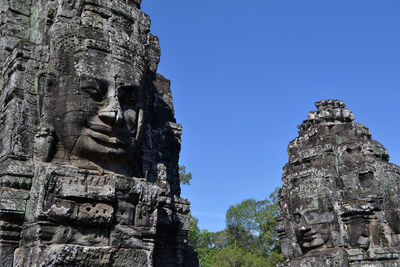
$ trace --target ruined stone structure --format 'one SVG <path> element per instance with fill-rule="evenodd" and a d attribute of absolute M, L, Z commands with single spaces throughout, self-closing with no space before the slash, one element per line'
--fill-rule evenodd
<path fill-rule="evenodd" d="M 324 100 L 316 103 L 317 111 L 309 112 L 308 117 L 299 127 L 299 136 L 290 143 L 288 148 L 289 162 L 283 167 L 282 187 L 280 194 L 281 217 L 277 220 L 276 229 L 280 237 L 281 249 L 287 261 L 280 266 L 387 266 L 400 266 L 400 167 L 388 162 L 389 156 L 386 150 L 379 142 L 372 140 L 370 130 L 362 124 L 354 122 L 354 115 L 340 100 Z"/>
<path fill-rule="evenodd" d="M 140 10 L 140 0 L 0 0 L 0 134 L 0 266 L 192 266 L 184 259 L 187 240 L 189 203 L 180 197 L 180 187 L 178 173 L 181 127 L 175 120 L 169 81 L 156 73 L 160 55 L 158 39 L 150 34 L 150 18 Z"/>

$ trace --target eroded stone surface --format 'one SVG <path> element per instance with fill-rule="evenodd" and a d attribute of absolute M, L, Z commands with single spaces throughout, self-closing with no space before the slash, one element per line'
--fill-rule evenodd
<path fill-rule="evenodd" d="M 309 112 L 308 117 L 299 127 L 299 136 L 288 145 L 289 162 L 284 166 L 282 179 L 283 187 L 280 194 L 281 217 L 277 219 L 276 229 L 279 235 L 283 254 L 287 261 L 280 266 L 399 266 L 400 262 L 400 167 L 390 163 L 387 151 L 379 142 L 372 140 L 370 130 L 362 124 L 354 122 L 354 115 L 345 106 L 343 102 L 336 100 L 324 100 L 316 103 L 317 111 Z"/>
<path fill-rule="evenodd" d="M 95 1 L 91 0 L 54 1 L 40 0 L 1 0 L 0 5 L 0 134 L 0 233 L 0 266 L 184 266 L 196 265 L 195 261 L 184 262 L 187 241 L 189 202 L 180 197 L 178 166 L 182 127 L 175 121 L 169 81 L 156 72 L 160 56 L 159 40 L 150 33 L 150 18 L 140 10 L 140 0 Z"/>

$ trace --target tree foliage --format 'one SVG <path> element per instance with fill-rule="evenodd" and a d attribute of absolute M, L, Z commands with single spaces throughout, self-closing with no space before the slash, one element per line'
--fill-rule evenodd
<path fill-rule="evenodd" d="M 190 185 L 190 182 L 192 178 L 192 173 L 190 172 L 186 172 L 186 167 L 182 165 L 179 168 L 179 178 L 181 183 L 185 185 Z"/>
<path fill-rule="evenodd" d="M 276 266 L 277 262 L 270 262 L 268 258 L 262 255 L 248 251 L 244 249 L 240 248 L 234 248 L 233 246 L 229 246 L 224 248 L 217 253 L 212 260 L 211 266 L 228 267 L 236 266 L 245 267 L 259 267 Z"/>
<path fill-rule="evenodd" d="M 222 267 L 226 266 L 243 267 L 264 267 L 275 266 L 284 259 L 281 253 L 277 235 L 274 229 L 275 219 L 279 214 L 279 209 L 277 201 L 278 188 L 270 195 L 270 197 L 260 201 L 253 199 L 247 199 L 236 205 L 231 206 L 226 213 L 226 229 L 219 232 L 209 232 L 198 227 L 198 221 L 195 217 L 191 216 L 191 225 L 189 233 L 189 244 L 193 246 L 197 251 L 200 263 L 202 267 Z"/>

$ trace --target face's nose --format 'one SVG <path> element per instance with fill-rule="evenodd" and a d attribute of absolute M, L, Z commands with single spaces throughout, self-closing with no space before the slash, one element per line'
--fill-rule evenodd
<path fill-rule="evenodd" d="M 99 118 L 105 123 L 111 126 L 118 125 L 120 125 L 123 121 L 124 120 L 122 110 L 117 96 L 112 96 L 108 97 L 107 102 L 103 108 L 99 111 Z"/>
<path fill-rule="evenodd" d="M 297 219 L 296 224 L 297 222 L 297 228 L 300 234 L 300 235 L 304 235 L 305 234 L 311 230 L 311 226 L 307 223 L 306 222 L 304 217 L 302 216 L 297 218 L 295 219 Z"/>
<path fill-rule="evenodd" d="M 302 224 L 299 229 L 301 233 L 307 232 L 311 230 L 311 227 L 307 225 Z"/>

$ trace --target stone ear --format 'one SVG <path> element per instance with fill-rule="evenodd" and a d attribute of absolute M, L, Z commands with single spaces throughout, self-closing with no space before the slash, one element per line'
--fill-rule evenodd
<path fill-rule="evenodd" d="M 44 162 L 50 162 L 53 156 L 54 156 L 56 145 L 56 138 L 53 127 L 48 126 L 44 126 L 42 125 L 38 127 L 35 137 L 34 144 L 34 153 L 35 159 Z"/>
<path fill-rule="evenodd" d="M 52 112 L 46 108 L 46 99 L 56 87 L 58 82 L 58 76 L 56 72 L 45 71 L 38 74 L 36 79 L 37 83 L 37 111 L 39 123 L 35 136 L 34 145 L 34 155 L 36 159 L 43 162 L 50 162 L 55 152 L 57 140 L 53 127 L 49 121 L 49 116 L 48 112 Z"/>
<path fill-rule="evenodd" d="M 56 87 L 58 83 L 58 74 L 55 72 L 44 71 L 39 73 L 38 74 L 36 80 L 37 93 L 38 97 L 37 102 L 38 111 L 38 115 L 39 119 L 43 118 L 45 116 L 44 105 L 44 98 L 46 97 L 53 92 Z"/>
<path fill-rule="evenodd" d="M 56 87 L 58 83 L 58 74 L 54 72 L 47 72 L 45 77 L 44 84 L 44 91 L 45 95 L 47 95 L 53 92 Z"/>

